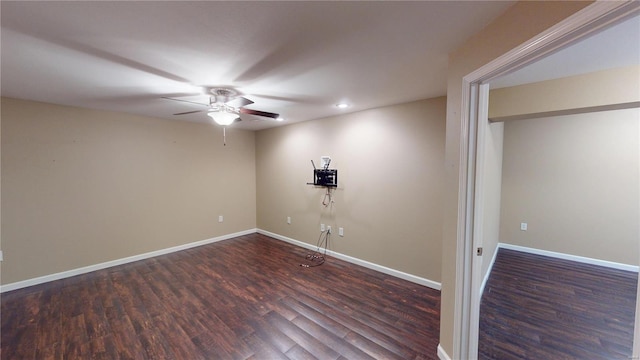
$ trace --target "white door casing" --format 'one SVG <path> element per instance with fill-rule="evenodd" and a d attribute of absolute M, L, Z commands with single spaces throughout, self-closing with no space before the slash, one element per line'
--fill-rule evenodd
<path fill-rule="evenodd" d="M 530 40 L 464 77 L 463 82 L 463 89 L 461 129 L 461 169 L 459 177 L 460 209 L 458 213 L 458 233 L 456 263 L 456 281 L 454 327 L 458 329 L 454 334 L 454 359 L 477 359 L 480 292 L 480 277 L 482 257 L 476 257 L 475 250 L 482 245 L 481 235 L 483 216 L 482 210 L 483 200 L 480 194 L 476 194 L 476 189 L 481 189 L 483 179 L 480 165 L 483 163 L 484 138 L 482 121 L 486 121 L 486 115 L 481 115 L 488 105 L 488 84 L 491 80 L 516 70 L 558 50 L 573 44 L 588 35 L 640 13 L 640 2 L 636 1 L 615 2 L 605 1 L 597 1 Z M 640 330 L 636 324 L 633 356 L 640 359 Z M 640 316 L 640 310 L 637 303 L 636 319 Z"/>

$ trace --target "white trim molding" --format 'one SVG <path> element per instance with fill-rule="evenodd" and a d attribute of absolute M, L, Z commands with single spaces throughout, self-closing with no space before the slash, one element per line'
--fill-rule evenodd
<path fill-rule="evenodd" d="M 120 265 L 150 258 L 196 247 L 230 239 L 236 237 L 252 234 L 258 232 L 255 228 L 234 233 L 172 247 L 114 260 L 61 272 L 16 282 L 0 286 L 0 293 L 6 292 L 31 286 L 75 276 Z"/>
<path fill-rule="evenodd" d="M 572 261 L 594 265 L 627 271 L 634 272 L 639 272 L 640 267 L 632 265 L 585 257 L 563 253 L 544 250 L 526 247 L 503 243 L 499 243 L 498 248 L 518 251 L 532 254 L 545 256 Z"/>
<path fill-rule="evenodd" d="M 327 249 L 327 254 L 335 258 L 342 260 L 389 275 L 437 290 L 441 290 L 441 283 L 437 282 L 393 269 L 380 265 L 333 251 Z M 257 229 L 258 233 L 298 246 L 313 250 L 317 249 L 315 245 L 310 244 L 261 229 Z"/>
<path fill-rule="evenodd" d="M 500 243 L 498 243 L 496 247 L 492 256 L 492 258 L 482 281 L 480 289 L 480 298 L 481 300 L 484 290 L 484 289 L 489 278 L 496 260 L 497 255 L 500 248 Z"/>
<path fill-rule="evenodd" d="M 451 358 L 442 347 L 441 344 L 438 344 L 437 349 L 437 355 L 440 360 L 451 360 Z"/>

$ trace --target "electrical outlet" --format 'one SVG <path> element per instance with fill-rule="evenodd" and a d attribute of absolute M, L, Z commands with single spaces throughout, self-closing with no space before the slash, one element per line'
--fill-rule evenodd
<path fill-rule="evenodd" d="M 218 220 L 219 223 L 222 223 L 224 219 L 223 220 L 223 215 L 219 215 Z"/>
<path fill-rule="evenodd" d="M 323 232 L 326 230 L 325 225 L 326 224 L 320 224 L 320 231 Z"/>
<path fill-rule="evenodd" d="M 331 226 L 327 226 L 327 231 L 330 235 L 332 231 Z"/>
<path fill-rule="evenodd" d="M 0 249 L 0 262 L 3 261 L 3 253 Z"/>
<path fill-rule="evenodd" d="M 291 224 L 291 217 L 287 217 L 287 224 Z"/>
<path fill-rule="evenodd" d="M 344 229 L 341 227 L 339 227 L 338 231 L 338 235 L 342 237 L 344 236 Z"/>
<path fill-rule="evenodd" d="M 523 231 L 527 231 L 528 227 L 528 224 L 524 222 L 523 221 L 520 225 L 520 230 Z"/>

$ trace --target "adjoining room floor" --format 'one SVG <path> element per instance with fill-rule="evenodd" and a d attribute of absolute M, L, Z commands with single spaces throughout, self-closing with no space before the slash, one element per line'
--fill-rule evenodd
<path fill-rule="evenodd" d="M 440 292 L 435 290 L 332 258 L 319 267 L 304 268 L 299 265 L 309 251 L 259 234 L 253 234 L 237 238 L 2 294 L 1 359 L 314 359 L 437 359 L 436 350 L 439 336 Z"/>
<path fill-rule="evenodd" d="M 479 352 L 479 359 L 630 359 L 632 354 L 636 297 L 638 274 L 636 273 L 524 253 L 500 248 L 481 301 Z"/>

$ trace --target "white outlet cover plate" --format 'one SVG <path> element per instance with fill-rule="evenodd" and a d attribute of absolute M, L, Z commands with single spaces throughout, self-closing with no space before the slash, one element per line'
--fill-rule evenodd
<path fill-rule="evenodd" d="M 331 157 L 329 156 L 321 156 L 321 160 L 320 164 L 322 168 L 325 168 L 331 161 Z"/>

